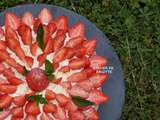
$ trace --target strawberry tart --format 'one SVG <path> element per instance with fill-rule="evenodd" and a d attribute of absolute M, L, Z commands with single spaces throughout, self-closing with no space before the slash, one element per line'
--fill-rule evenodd
<path fill-rule="evenodd" d="M 107 61 L 104 57 L 97 55 L 95 51 L 96 45 L 96 39 L 87 40 L 85 36 L 85 29 L 83 23 L 79 22 L 68 28 L 67 16 L 58 16 L 57 18 L 53 19 L 51 12 L 47 8 L 43 8 L 35 19 L 29 11 L 24 13 L 21 18 L 10 12 L 5 13 L 5 25 L 0 28 L 0 120 L 98 120 L 99 118 L 97 111 L 97 106 L 102 103 L 106 102 L 108 98 L 100 89 L 101 85 L 108 79 L 108 74 L 100 72 L 100 69 L 107 65 Z"/>

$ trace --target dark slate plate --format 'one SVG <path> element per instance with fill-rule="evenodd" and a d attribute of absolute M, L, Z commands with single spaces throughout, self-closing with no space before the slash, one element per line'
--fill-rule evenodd
<path fill-rule="evenodd" d="M 122 108 L 124 102 L 125 90 L 123 77 L 122 68 L 120 61 L 112 47 L 110 42 L 107 38 L 97 27 L 84 17 L 77 14 L 69 10 L 59 7 L 51 5 L 41 4 L 32 4 L 28 5 L 22 5 L 10 8 L 5 11 L 0 13 L 0 25 L 4 25 L 4 14 L 6 11 L 10 11 L 13 12 L 19 16 L 23 16 L 22 15 L 25 11 L 29 11 L 33 13 L 34 16 L 37 16 L 38 12 L 44 7 L 48 8 L 52 13 L 53 13 L 54 17 L 61 15 L 65 15 L 68 17 L 69 23 L 70 26 L 79 21 L 82 21 L 85 25 L 86 30 L 86 34 L 87 38 L 97 38 L 97 46 L 96 50 L 98 54 L 103 56 L 107 58 L 109 62 L 109 66 L 114 68 L 112 71 L 112 72 L 109 77 L 109 80 L 104 84 L 102 88 L 103 92 L 109 96 L 110 98 L 108 102 L 100 106 L 99 110 L 100 120 L 116 120 L 120 119 Z"/>

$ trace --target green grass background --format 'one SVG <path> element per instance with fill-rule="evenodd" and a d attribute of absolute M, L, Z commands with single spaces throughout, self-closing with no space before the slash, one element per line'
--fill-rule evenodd
<path fill-rule="evenodd" d="M 106 35 L 110 40 L 114 48 L 122 61 L 125 78 L 126 92 L 126 100 L 123 111 L 121 119 L 124 120 L 160 120 L 160 1 L 158 0 L 0 0 L 0 9 L 3 10 L 9 7 L 14 6 L 19 4 L 34 3 L 46 3 L 61 6 L 74 11 L 86 17 L 100 28 Z"/>

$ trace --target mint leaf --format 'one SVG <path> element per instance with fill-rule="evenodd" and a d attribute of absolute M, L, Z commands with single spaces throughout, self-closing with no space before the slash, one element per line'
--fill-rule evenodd
<path fill-rule="evenodd" d="M 81 96 L 72 96 L 72 99 L 75 104 L 80 107 L 87 106 L 94 105 L 96 104 L 88 100 L 84 100 L 86 99 L 79 97 Z"/>
<path fill-rule="evenodd" d="M 41 23 L 38 27 L 37 35 L 37 39 L 39 47 L 43 50 L 44 48 L 44 32 L 42 24 Z"/>
<path fill-rule="evenodd" d="M 52 74 L 50 75 L 48 75 L 48 80 L 50 81 L 54 80 L 55 76 Z"/>
<path fill-rule="evenodd" d="M 45 60 L 45 74 L 47 75 L 51 75 L 54 71 L 54 69 L 51 62 L 49 60 Z"/>
<path fill-rule="evenodd" d="M 25 76 L 29 73 L 29 69 L 28 71 L 24 65 L 23 69 L 24 67 L 24 70 L 22 74 Z"/>

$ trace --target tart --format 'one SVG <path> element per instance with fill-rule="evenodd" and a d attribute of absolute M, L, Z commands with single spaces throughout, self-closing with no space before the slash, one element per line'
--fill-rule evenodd
<path fill-rule="evenodd" d="M 104 57 L 97 55 L 95 51 L 96 45 L 96 39 L 87 40 L 85 36 L 85 27 L 83 23 L 79 22 L 70 27 L 68 25 L 67 17 L 63 15 L 54 19 L 51 13 L 47 8 L 43 8 L 36 18 L 29 12 L 25 12 L 21 18 L 10 12 L 5 13 L 5 25 L 0 28 L 0 111 L 0 120 L 98 120 L 99 118 L 96 107 L 105 102 L 109 99 L 101 90 L 101 86 L 108 78 L 108 74 L 99 71 L 106 66 L 108 62 Z"/>

